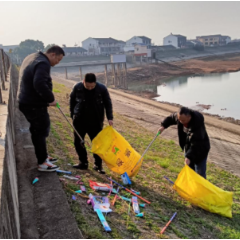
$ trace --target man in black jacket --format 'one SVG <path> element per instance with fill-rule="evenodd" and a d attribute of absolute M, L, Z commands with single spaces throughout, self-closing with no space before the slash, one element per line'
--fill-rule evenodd
<path fill-rule="evenodd" d="M 208 135 L 205 128 L 204 119 L 203 115 L 197 111 L 191 110 L 183 106 L 178 113 L 175 113 L 164 119 L 159 130 L 161 133 L 167 128 L 172 125 L 177 125 L 178 129 L 179 143 L 182 150 L 185 150 L 185 164 L 188 165 L 200 175 L 206 179 L 206 166 L 207 158 L 210 148 L 210 143 Z"/>
<path fill-rule="evenodd" d="M 20 90 L 18 98 L 19 106 L 20 111 L 23 113 L 30 124 L 30 129 L 32 141 L 35 149 L 35 153 L 38 161 L 38 171 L 45 171 L 49 172 L 57 170 L 59 167 L 53 164 L 57 160 L 50 157 L 47 152 L 46 139 L 49 134 L 50 126 L 50 120 L 49 115 L 47 109 L 48 106 L 56 106 L 56 101 L 53 94 L 52 89 L 52 80 L 50 74 L 51 65 L 52 67 L 59 63 L 65 54 L 62 48 L 58 46 L 54 46 L 49 48 L 46 53 L 39 52 L 30 55 L 25 58 L 21 66 L 20 71 L 20 82 L 21 80 Z"/>
<path fill-rule="evenodd" d="M 112 103 L 107 88 L 102 84 L 96 82 L 96 76 L 92 73 L 87 73 L 84 78 L 83 82 L 77 83 L 74 87 L 71 93 L 70 98 L 70 111 L 74 126 L 82 138 L 83 140 L 87 133 L 92 141 L 103 128 L 104 116 L 105 115 L 104 110 L 105 108 L 108 121 L 110 126 L 114 125 L 113 124 L 113 118 Z M 79 157 L 80 163 L 72 167 L 83 170 L 88 169 L 88 165 L 87 152 L 85 148 L 81 146 L 80 139 L 74 131 L 74 140 L 75 148 Z M 94 154 L 95 163 L 94 170 L 98 171 L 99 173 L 103 174 L 105 173 L 102 167 L 102 159 L 98 155 Z"/>

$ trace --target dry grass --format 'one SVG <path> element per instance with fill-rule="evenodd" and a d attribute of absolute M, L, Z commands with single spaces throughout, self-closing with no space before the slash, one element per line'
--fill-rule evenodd
<path fill-rule="evenodd" d="M 196 238 L 240 238 L 240 182 L 238 178 L 212 164 L 208 164 L 208 178 L 211 182 L 224 189 L 234 191 L 233 219 L 228 219 L 215 214 L 212 214 L 201 209 L 193 206 L 183 199 L 173 190 L 171 186 L 164 178 L 165 175 L 174 181 L 183 166 L 183 155 L 179 147 L 172 141 L 168 141 L 158 138 L 154 143 L 146 156 L 139 174 L 133 180 L 133 189 L 140 191 L 142 196 L 151 202 L 144 210 L 144 218 L 140 219 L 135 217 L 131 209 L 129 216 L 128 214 L 128 204 L 121 200 L 117 200 L 112 213 L 107 215 L 107 220 L 112 230 L 111 234 L 104 232 L 96 214 L 86 202 L 85 198 L 78 197 L 76 202 L 71 199 L 72 191 L 65 189 L 69 200 L 69 204 L 78 224 L 85 238 Z M 92 170 L 93 160 L 89 150 L 90 169 L 86 171 L 75 170 L 68 164 L 78 163 L 78 158 L 73 145 L 73 135 L 72 131 L 65 120 L 60 114 L 57 108 L 51 108 L 50 112 L 52 124 L 50 136 L 48 142 L 49 151 L 52 155 L 60 158 L 59 164 L 61 169 L 73 171 L 73 175 L 78 174 L 82 176 L 84 182 L 88 193 L 93 192 L 88 183 L 89 179 L 100 182 L 107 183 L 106 176 L 101 175 Z M 122 134 L 139 153 L 143 152 L 154 136 L 154 134 L 144 129 L 139 125 L 120 115 L 114 113 L 115 117 L 114 123 L 116 130 Z M 71 91 L 60 84 L 54 83 L 55 94 L 64 112 L 69 114 L 68 99 L 67 95 Z M 164 235 L 160 235 L 160 230 L 168 221 L 171 216 L 174 212 L 178 212 L 176 219 L 175 219 L 166 231 Z M 120 183 L 120 176 L 106 169 L 108 177 L 110 175 Z M 70 179 L 67 186 L 75 191 L 78 187 Z M 122 190 L 120 195 L 131 197 L 128 193 Z"/>

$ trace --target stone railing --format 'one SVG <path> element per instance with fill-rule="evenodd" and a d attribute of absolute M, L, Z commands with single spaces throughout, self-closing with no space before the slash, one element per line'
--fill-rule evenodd
<path fill-rule="evenodd" d="M 15 147 L 15 132 L 14 130 L 16 101 L 18 85 L 18 72 L 15 65 L 12 65 L 9 58 L 1 48 L 0 51 L 0 239 L 11 238 L 20 238 L 19 206 L 18 195 L 17 174 L 16 170 Z"/>

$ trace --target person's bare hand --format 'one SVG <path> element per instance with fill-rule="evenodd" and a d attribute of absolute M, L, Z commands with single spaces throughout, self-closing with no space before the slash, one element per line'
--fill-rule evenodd
<path fill-rule="evenodd" d="M 110 126 L 113 126 L 113 120 L 110 120 L 108 121 Z"/>
<path fill-rule="evenodd" d="M 189 166 L 190 162 L 191 161 L 187 158 L 185 158 L 185 164 Z"/>
<path fill-rule="evenodd" d="M 49 103 L 49 106 L 56 106 L 57 102 L 55 99 L 52 103 Z"/>
<path fill-rule="evenodd" d="M 162 133 L 163 132 L 165 128 L 162 126 L 158 129 L 158 132 Z"/>

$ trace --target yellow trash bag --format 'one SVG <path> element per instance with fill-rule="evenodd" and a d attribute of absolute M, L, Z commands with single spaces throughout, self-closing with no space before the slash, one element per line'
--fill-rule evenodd
<path fill-rule="evenodd" d="M 179 193 L 179 195 L 193 204 L 206 210 L 210 212 L 219 214 L 226 217 L 232 218 L 232 214 L 233 194 L 232 192 L 225 191 L 219 188 L 208 181 L 202 177 L 193 170 L 187 165 L 185 165 L 174 184 L 173 188 Z"/>
<path fill-rule="evenodd" d="M 131 146 L 124 138 L 121 134 L 119 134 L 112 126 L 107 126 L 93 139 L 92 144 L 92 152 L 98 155 L 106 164 L 111 170 L 119 174 L 127 173 L 129 177 L 135 176 L 138 172 L 141 166 L 143 158 L 134 170 L 136 164 L 139 160 L 141 156 Z"/>

